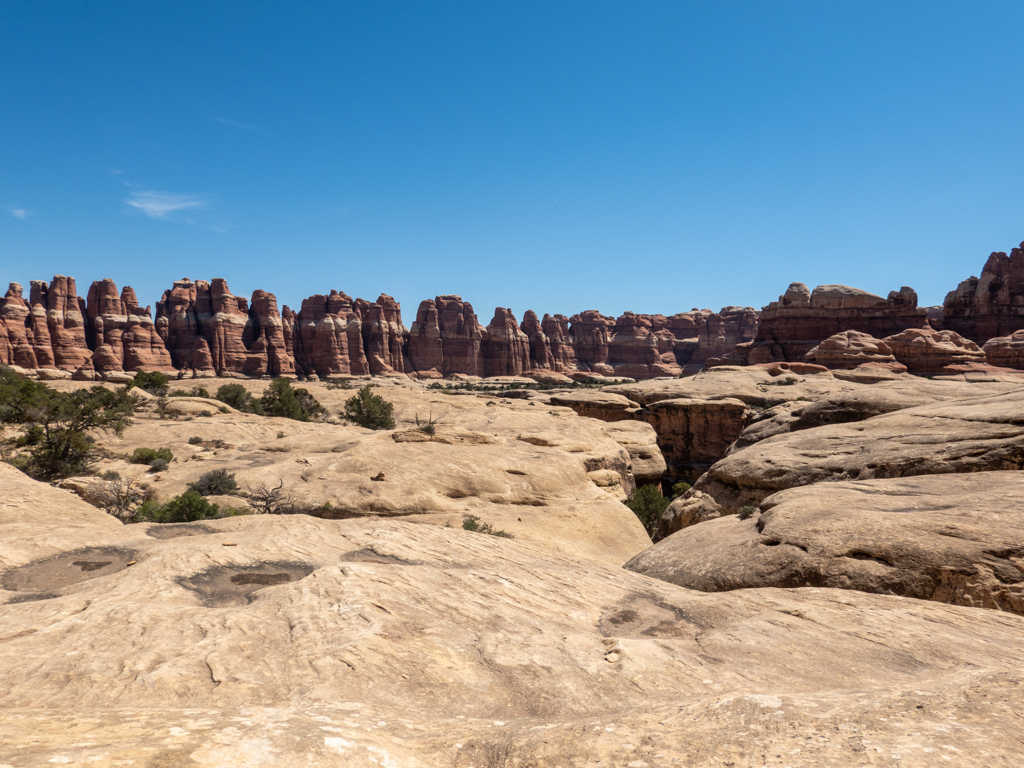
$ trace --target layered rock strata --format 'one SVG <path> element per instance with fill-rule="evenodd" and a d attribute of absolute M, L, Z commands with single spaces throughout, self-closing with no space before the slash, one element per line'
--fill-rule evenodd
<path fill-rule="evenodd" d="M 858 331 L 877 338 L 893 335 L 909 328 L 923 328 L 927 326 L 927 312 L 917 307 L 917 293 L 907 286 L 892 292 L 886 298 L 858 289 L 840 285 L 817 286 L 812 293 L 803 283 L 792 283 L 785 293 L 762 310 L 757 334 L 752 341 L 738 345 L 724 361 L 744 365 L 786 361 L 802 362 L 811 350 L 830 337 L 845 331 Z"/>
<path fill-rule="evenodd" d="M 1009 256 L 1004 252 L 993 252 L 985 263 L 980 278 L 973 276 L 962 282 L 944 298 L 942 315 L 943 327 L 954 331 L 979 345 L 984 345 L 989 339 L 1008 336 L 1024 328 L 1024 249 L 1023 242 L 1020 247 L 1013 248 Z"/>

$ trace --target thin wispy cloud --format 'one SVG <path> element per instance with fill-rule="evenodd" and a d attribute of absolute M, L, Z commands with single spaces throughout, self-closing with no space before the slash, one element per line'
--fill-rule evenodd
<path fill-rule="evenodd" d="M 211 116 L 212 119 L 223 124 L 231 126 L 246 131 L 262 133 L 267 133 L 267 130 L 261 127 L 239 122 L 216 116 Z"/>
<path fill-rule="evenodd" d="M 152 191 L 132 191 L 130 197 L 123 201 L 152 219 L 171 220 L 180 219 L 189 223 L 194 223 L 186 217 L 181 216 L 182 212 L 199 210 L 205 207 L 207 203 L 203 198 L 195 195 L 181 194 Z"/>
<path fill-rule="evenodd" d="M 24 220 L 33 213 L 32 211 L 25 208 L 13 206 L 8 209 L 11 215 L 15 218 L 20 220 Z"/>

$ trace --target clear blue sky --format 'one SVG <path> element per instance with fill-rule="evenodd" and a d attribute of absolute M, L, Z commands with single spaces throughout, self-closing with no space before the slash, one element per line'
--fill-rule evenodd
<path fill-rule="evenodd" d="M 420 299 L 456 292 L 472 302 L 486 324 L 496 305 L 568 314 L 588 308 L 670 313 L 729 304 L 762 306 L 793 282 L 844 283 L 883 294 L 909 283 L 930 304 L 980 269 L 990 250 L 1008 250 L 1024 238 L 1024 2 L 802 2 L 478 2 L 135 2 L 2 0 L 0 15 L 0 281 L 49 279 L 55 272 L 75 276 L 81 293 L 103 276 L 135 286 L 143 303 L 153 303 L 173 279 L 225 277 L 238 296 L 263 287 L 294 307 L 306 295 L 336 289 L 373 300 L 382 290 L 400 299 L 408 325 Z"/>

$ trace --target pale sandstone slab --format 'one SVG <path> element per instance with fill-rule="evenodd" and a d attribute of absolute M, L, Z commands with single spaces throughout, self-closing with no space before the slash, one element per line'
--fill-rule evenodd
<path fill-rule="evenodd" d="M 175 765 L 569 765 L 762 764 L 783 753 L 789 765 L 889 764 L 896 753 L 904 766 L 934 765 L 936 754 L 958 755 L 961 765 L 1011 765 L 1020 751 L 1022 620 L 1007 614 L 833 590 L 754 590 L 708 595 L 485 535 L 394 521 L 331 521 L 300 516 L 212 520 L 188 535 L 154 539 L 152 525 L 113 527 L 101 544 L 134 552 L 134 566 L 64 587 L 56 597 L 0 605 L 4 641 L 0 645 L 0 760 L 20 767 L 61 763 Z M 41 508 L 39 526 L 54 526 L 55 516 Z"/>
<path fill-rule="evenodd" d="M 1024 473 L 1015 470 L 994 472 L 816 484 L 775 493 L 761 502 L 758 512 L 745 520 L 730 516 L 678 531 L 627 563 L 627 569 L 689 588 L 712 592 L 753 587 L 834 587 L 1024 613 L 1024 511 L 1019 503 L 1024 494 Z"/>

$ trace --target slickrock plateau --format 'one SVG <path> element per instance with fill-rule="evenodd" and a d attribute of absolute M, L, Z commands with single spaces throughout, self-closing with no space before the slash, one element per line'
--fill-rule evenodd
<path fill-rule="evenodd" d="M 761 765 L 782 759 L 792 765 L 892 764 L 931 766 L 946 756 L 951 764 L 1011 766 L 1020 754 L 1022 619 L 1004 613 L 829 589 L 761 589 L 706 595 L 592 561 L 579 561 L 523 542 L 395 520 L 326 520 L 303 516 L 234 518 L 180 526 L 121 525 L 67 494 L 17 477 L 0 465 L 6 493 L 2 508 L 4 593 L 0 673 L 0 759 L 11 765 L 365 766 L 640 765 Z"/>

